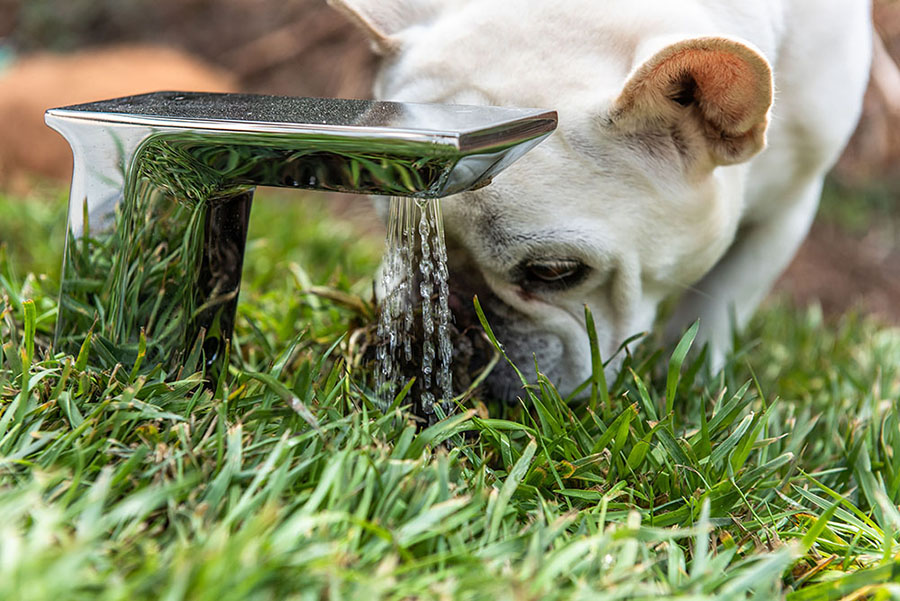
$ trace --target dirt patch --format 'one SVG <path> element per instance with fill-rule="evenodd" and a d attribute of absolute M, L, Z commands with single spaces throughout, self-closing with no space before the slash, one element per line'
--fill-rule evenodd
<path fill-rule="evenodd" d="M 126 43 L 147 43 L 177 48 L 234 74 L 243 91 L 305 96 L 369 97 L 371 90 L 371 78 L 376 58 L 370 51 L 368 42 L 351 22 L 320 0 L 117 0 L 0 0 L 0 29 L 0 33 L 19 54 L 26 55 L 38 51 L 70 52 L 86 48 Z"/>
<path fill-rule="evenodd" d="M 0 186 L 15 193 L 26 190 L 35 176 L 65 181 L 71 177 L 72 164 L 71 151 L 63 138 L 44 124 L 43 116 L 45 109 L 99 99 L 167 89 L 223 92 L 238 89 L 234 78 L 225 72 L 177 50 L 145 46 L 119 46 L 97 50 L 83 51 L 63 56 L 45 53 L 37 54 L 20 61 L 0 75 L 0 124 L 4 133 L 0 151 Z"/>
<path fill-rule="evenodd" d="M 900 249 L 886 240 L 884 234 L 875 229 L 863 236 L 854 236 L 832 223 L 817 222 L 789 268 L 779 281 L 775 290 L 787 293 L 795 303 L 803 305 L 818 301 L 827 315 L 838 315 L 855 308 L 878 316 L 893 324 L 900 324 Z"/>

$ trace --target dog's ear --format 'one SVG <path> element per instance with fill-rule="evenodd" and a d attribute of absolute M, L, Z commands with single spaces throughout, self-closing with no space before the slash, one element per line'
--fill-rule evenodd
<path fill-rule="evenodd" d="M 438 14 L 442 4 L 441 0 L 327 0 L 329 4 L 346 15 L 353 21 L 368 35 L 374 46 L 375 51 L 381 54 L 388 54 L 396 50 L 398 46 L 395 35 L 406 28 L 426 21 Z"/>
<path fill-rule="evenodd" d="M 629 77 L 622 92 L 614 102 L 610 115 L 614 123 L 626 129 L 667 128 L 686 123 L 692 129 L 690 137 L 703 140 L 715 165 L 726 165 L 744 162 L 764 148 L 769 111 L 773 101 L 773 80 L 770 66 L 760 53 L 746 44 L 726 38 L 709 37 L 684 40 L 666 46 L 636 68 Z"/>

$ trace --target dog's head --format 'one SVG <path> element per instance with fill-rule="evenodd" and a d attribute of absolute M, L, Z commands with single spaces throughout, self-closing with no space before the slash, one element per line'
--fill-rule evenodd
<path fill-rule="evenodd" d="M 763 148 L 772 96 L 772 73 L 766 60 L 748 44 L 732 39 L 705 35 L 698 15 L 648 17 L 627 4 L 569 0 L 564 6 L 539 0 L 469 2 L 445 0 L 331 0 L 361 24 L 385 59 L 374 90 L 379 98 L 404 101 L 556 108 L 560 118 L 558 132 L 494 179 L 491 186 L 442 201 L 457 309 L 471 308 L 471 296 L 478 294 L 496 332 L 513 360 L 527 367 L 535 353 L 539 366 L 566 393 L 590 376 L 589 343 L 585 330 L 584 304 L 591 306 L 603 355 L 609 357 L 627 337 L 651 327 L 660 300 L 695 283 L 717 262 L 733 240 L 741 213 L 743 169 L 719 169 L 745 162 Z M 517 383 L 509 371 L 498 370 L 491 379 L 495 394 L 510 396 Z M 698 36 L 674 35 L 700 29 Z"/>

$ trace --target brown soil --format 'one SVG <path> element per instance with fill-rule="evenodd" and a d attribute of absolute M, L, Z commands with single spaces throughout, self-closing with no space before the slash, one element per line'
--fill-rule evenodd
<path fill-rule="evenodd" d="M 0 76 L 0 129 L 4 132 L 0 149 L 0 187 L 15 193 L 23 193 L 36 175 L 64 182 L 71 178 L 72 158 L 68 145 L 59 135 L 44 124 L 43 114 L 46 109 L 94 100 L 167 89 L 221 92 L 237 90 L 237 84 L 230 74 L 177 50 L 148 46 L 117 46 L 102 49 L 79 52 L 64 56 L 45 53 L 36 54 L 20 61 Z"/>
<path fill-rule="evenodd" d="M 817 222 L 789 268 L 779 281 L 775 289 L 785 293 L 798 304 L 804 305 L 814 302 L 820 303 L 826 315 L 839 315 L 853 308 L 876 315 L 890 323 L 900 325 L 900 248 L 883 239 L 885 237 L 874 232 L 861 237 L 854 237 L 832 223 Z"/>

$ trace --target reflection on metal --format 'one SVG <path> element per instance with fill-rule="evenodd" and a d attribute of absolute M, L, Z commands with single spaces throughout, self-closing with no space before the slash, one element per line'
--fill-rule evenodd
<path fill-rule="evenodd" d="M 194 356 L 214 368 L 232 332 L 253 190 L 258 185 L 428 198 L 437 198 L 482 185 L 552 132 L 556 125 L 556 113 L 538 110 L 242 95 L 162 92 L 49 110 L 45 121 L 67 139 L 73 149 L 74 165 L 56 337 L 57 347 L 75 353 L 92 331 L 93 347 L 106 365 L 162 364 L 172 370 Z"/>

